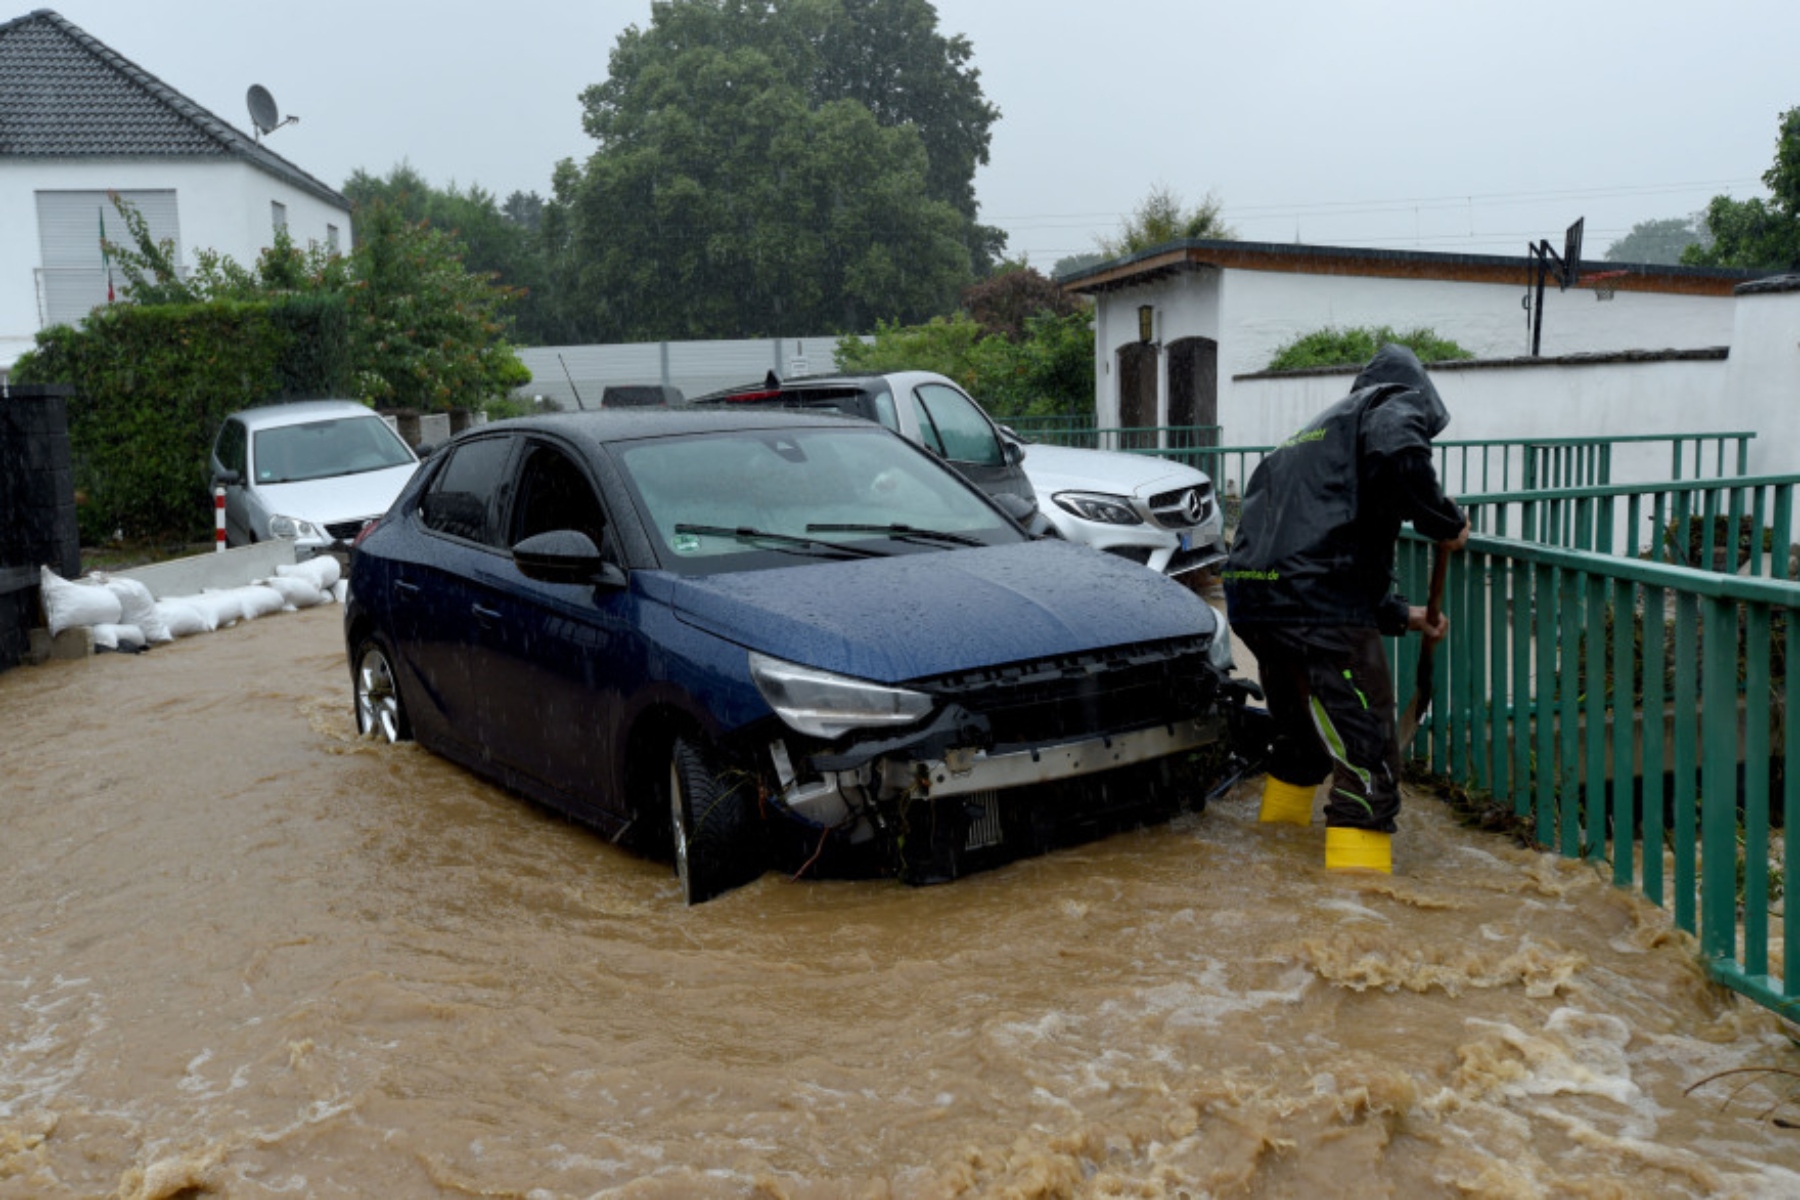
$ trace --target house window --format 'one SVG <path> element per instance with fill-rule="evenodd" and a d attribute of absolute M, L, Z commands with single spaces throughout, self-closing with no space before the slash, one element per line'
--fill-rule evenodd
<path fill-rule="evenodd" d="M 115 244 L 131 246 L 131 234 L 105 190 L 35 191 L 40 266 L 37 275 L 38 315 L 41 327 L 57 324 L 78 324 L 94 307 L 108 303 L 108 263 L 101 253 L 101 237 Z M 172 259 L 182 277 L 187 276 L 182 257 L 176 190 L 120 190 L 119 197 L 133 206 L 145 222 L 149 236 L 155 242 L 172 242 Z M 110 275 L 115 297 L 122 297 L 127 283 L 115 256 L 110 263 Z"/>
<path fill-rule="evenodd" d="M 333 254 L 337 254 L 340 248 L 339 239 L 339 228 L 333 224 L 328 224 L 326 229 L 327 235 L 326 239 L 328 251 Z"/>
<path fill-rule="evenodd" d="M 272 228 L 278 232 L 288 228 L 287 207 L 279 201 L 271 201 Z"/>

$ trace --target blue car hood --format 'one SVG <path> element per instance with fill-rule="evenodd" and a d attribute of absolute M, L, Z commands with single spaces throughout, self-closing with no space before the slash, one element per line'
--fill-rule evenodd
<path fill-rule="evenodd" d="M 1043 541 L 697 577 L 675 577 L 670 602 L 681 620 L 712 634 L 781 659 L 878 682 L 894 683 L 946 673 L 1120 645 L 1215 632 L 1216 618 L 1206 603 L 1185 587 L 1130 561 L 1059 541 Z"/>

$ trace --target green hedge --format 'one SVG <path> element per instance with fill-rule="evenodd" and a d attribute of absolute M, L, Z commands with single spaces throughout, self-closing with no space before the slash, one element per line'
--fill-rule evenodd
<path fill-rule="evenodd" d="M 214 523 L 208 490 L 210 446 L 224 417 L 234 410 L 287 399 L 346 394 L 348 370 L 347 319 L 341 296 L 295 296 L 271 302 L 214 301 L 202 304 L 155 306 L 117 305 L 96 311 L 79 329 L 63 325 L 39 333 L 36 348 L 15 365 L 17 382 L 69 384 L 78 391 L 68 410 L 82 544 L 99 545 L 113 538 L 193 540 L 205 538 Z"/>

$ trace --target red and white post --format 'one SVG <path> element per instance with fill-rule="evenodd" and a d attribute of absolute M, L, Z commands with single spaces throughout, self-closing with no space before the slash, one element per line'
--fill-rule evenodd
<path fill-rule="evenodd" d="M 226 538 L 226 493 L 223 485 L 217 485 L 214 490 L 215 530 L 215 552 L 223 552 L 227 549 Z"/>

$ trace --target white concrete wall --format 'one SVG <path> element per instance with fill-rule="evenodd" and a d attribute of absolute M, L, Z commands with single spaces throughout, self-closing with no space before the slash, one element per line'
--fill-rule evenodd
<path fill-rule="evenodd" d="M 1751 445 L 1750 466 L 1752 473 L 1777 473 L 1800 470 L 1800 362 L 1800 276 L 1794 278 L 1795 289 L 1777 292 L 1752 289 L 1736 296 L 1735 322 L 1724 401 L 1731 411 L 1755 412 L 1758 437 Z"/>
<path fill-rule="evenodd" d="M 1119 411 L 1115 356 L 1119 346 L 1138 340 L 1137 308 L 1144 303 L 1156 306 L 1156 340 L 1164 343 L 1194 334 L 1215 339 L 1219 345 L 1219 404 L 1228 442 L 1242 444 L 1254 439 L 1238 436 L 1227 413 L 1244 413 L 1246 405 L 1233 402 L 1233 376 L 1263 370 L 1279 345 L 1322 328 L 1387 325 L 1399 331 L 1424 326 L 1460 344 L 1482 359 L 1529 355 L 1530 332 L 1521 302 L 1526 289 L 1515 285 L 1205 268 L 1096 297 L 1096 404 L 1101 426 L 1116 425 Z M 1611 301 L 1597 301 L 1591 288 L 1573 288 L 1561 293 L 1552 283 L 1546 289 L 1541 349 L 1544 356 L 1643 349 L 1695 349 L 1727 345 L 1733 337 L 1734 304 L 1730 297 L 1618 292 Z M 1159 395 L 1159 414 L 1167 414 L 1166 369 Z"/>
<path fill-rule="evenodd" d="M 1800 440 L 1771 435 L 1767 398 L 1758 391 L 1731 387 L 1732 359 L 1615 361 L 1576 365 L 1558 361 L 1498 363 L 1478 368 L 1433 367 L 1431 375 L 1452 416 L 1442 440 L 1520 439 L 1534 437 L 1612 437 L 1685 433 L 1752 432 L 1749 468 L 1754 473 L 1800 472 Z M 1226 445 L 1268 445 L 1282 441 L 1350 390 L 1353 373 L 1239 379 L 1233 382 L 1233 410 L 1224 416 Z M 1670 478 L 1672 469 L 1669 446 L 1637 447 L 1623 442 L 1613 450 L 1613 481 L 1620 483 Z M 1445 480 L 1452 490 L 1475 490 L 1477 480 Z M 1794 373 L 1789 386 L 1800 386 L 1800 372 Z"/>
<path fill-rule="evenodd" d="M 175 189 L 184 266 L 193 266 L 196 247 L 217 250 L 248 266 L 273 240 L 271 200 L 286 204 L 289 231 L 297 245 L 326 244 L 328 225 L 338 226 L 340 250 L 349 252 L 351 235 L 349 213 L 238 159 L 83 159 L 53 160 L 0 158 L 0 343 L 23 339 L 26 347 L 39 328 L 35 272 L 41 265 L 35 194 L 42 190 Z"/>

